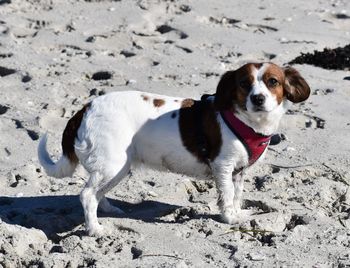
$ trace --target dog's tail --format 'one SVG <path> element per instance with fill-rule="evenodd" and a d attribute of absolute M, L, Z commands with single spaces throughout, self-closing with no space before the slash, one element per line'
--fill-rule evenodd
<path fill-rule="evenodd" d="M 40 164 L 42 165 L 47 175 L 58 178 L 71 177 L 77 166 L 79 161 L 75 152 L 74 145 L 76 136 L 85 112 L 88 109 L 89 105 L 85 105 L 83 109 L 79 111 L 69 120 L 65 129 L 63 133 L 62 140 L 62 149 L 63 153 L 60 158 L 56 163 L 50 157 L 46 147 L 47 141 L 47 133 L 42 137 L 39 143 L 38 150 L 38 156 Z"/>

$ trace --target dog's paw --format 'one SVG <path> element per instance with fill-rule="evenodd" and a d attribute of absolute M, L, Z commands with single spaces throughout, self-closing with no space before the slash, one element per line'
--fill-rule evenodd
<path fill-rule="evenodd" d="M 89 236 L 99 237 L 103 235 L 104 234 L 104 230 L 103 226 L 99 224 L 99 225 L 91 227 L 87 229 L 87 232 Z"/>
<path fill-rule="evenodd" d="M 222 210 L 222 217 L 223 221 L 229 224 L 235 224 L 239 223 L 241 219 L 240 218 L 240 209 L 236 209 L 233 207 L 227 207 Z"/>
<path fill-rule="evenodd" d="M 223 221 L 229 224 L 237 224 L 247 220 L 254 214 L 254 211 L 250 210 L 243 210 L 239 208 L 232 206 L 233 207 L 228 207 L 222 210 L 222 217 Z"/>

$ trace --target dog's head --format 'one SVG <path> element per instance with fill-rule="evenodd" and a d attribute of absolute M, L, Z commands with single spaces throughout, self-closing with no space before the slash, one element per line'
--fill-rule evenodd
<path fill-rule="evenodd" d="M 273 111 L 282 104 L 285 99 L 295 103 L 301 102 L 307 99 L 310 94 L 310 89 L 307 83 L 301 75 L 294 68 L 290 67 L 282 68 L 272 63 L 249 63 L 234 71 L 229 71 L 224 74 L 218 84 L 214 103 L 217 110 L 224 110 L 231 109 L 249 113 L 266 113 Z"/>

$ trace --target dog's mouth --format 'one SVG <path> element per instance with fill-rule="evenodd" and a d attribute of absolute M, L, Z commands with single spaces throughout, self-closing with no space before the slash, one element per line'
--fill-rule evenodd
<path fill-rule="evenodd" d="M 268 112 L 265 107 L 259 106 L 254 106 L 253 108 L 253 112 Z"/>

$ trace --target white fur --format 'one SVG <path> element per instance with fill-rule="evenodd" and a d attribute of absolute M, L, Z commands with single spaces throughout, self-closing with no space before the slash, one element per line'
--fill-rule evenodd
<path fill-rule="evenodd" d="M 68 158 L 66 156 L 62 155 L 59 160 L 55 163 L 52 161 L 48 153 L 46 148 L 47 140 L 47 134 L 45 134 L 41 139 L 39 143 L 38 150 L 38 156 L 40 164 L 43 166 L 47 174 L 47 175 L 58 178 L 68 177 L 72 176 L 73 173 L 76 167 L 76 164 L 70 162 Z"/>
<path fill-rule="evenodd" d="M 196 157 L 185 148 L 181 139 L 179 127 L 179 110 L 183 99 L 134 91 L 115 92 L 94 99 L 84 116 L 75 141 L 75 152 L 80 162 L 90 174 L 90 178 L 81 194 L 81 200 L 84 210 L 87 231 L 91 235 L 101 233 L 102 228 L 97 219 L 97 209 L 100 202 L 100 209 L 110 212 L 122 213 L 121 210 L 110 205 L 104 196 L 108 191 L 119 183 L 129 172 L 132 164 L 139 161 L 146 163 L 155 168 L 164 167 L 171 171 L 205 179 L 215 178 L 219 194 L 219 204 L 224 220 L 229 223 L 235 222 L 239 219 L 240 211 L 240 204 L 243 188 L 243 181 L 239 175 L 232 178 L 233 171 L 248 165 L 248 155 L 243 145 L 226 125 L 218 112 L 217 117 L 221 129 L 222 145 L 219 154 L 211 164 L 210 168 L 205 164 L 198 161 Z M 271 102 L 269 111 L 265 112 L 240 111 L 237 116 L 243 121 L 257 131 L 264 134 L 271 134 L 275 131 L 283 113 L 283 104 L 277 105 L 271 94 L 265 94 Z M 71 175 L 75 167 L 64 156 L 54 165 L 46 150 L 46 134 L 40 142 L 38 151 L 40 162 L 50 176 L 60 177 Z M 154 98 L 164 100 L 165 104 L 156 108 L 153 103 Z M 265 86 L 259 82 L 255 85 L 254 90 L 260 90 L 266 93 Z M 171 117 L 175 111 L 176 118 Z"/>

